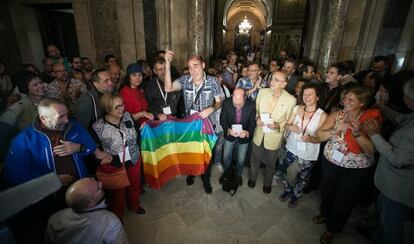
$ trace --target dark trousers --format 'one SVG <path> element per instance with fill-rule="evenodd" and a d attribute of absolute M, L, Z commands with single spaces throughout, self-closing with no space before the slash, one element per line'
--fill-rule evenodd
<path fill-rule="evenodd" d="M 200 176 L 202 180 L 204 185 L 209 185 L 210 183 L 210 179 L 212 164 L 213 164 L 211 159 L 209 164 L 207 168 L 205 172 L 205 173 Z M 192 175 L 188 175 L 187 178 L 191 178 L 193 179 L 196 177 Z"/>
<path fill-rule="evenodd" d="M 341 232 L 347 221 L 356 203 L 365 191 L 362 186 L 366 186 L 371 179 L 368 176 L 372 167 L 360 169 L 344 168 L 336 165 L 330 162 L 323 156 L 322 165 L 321 199 L 321 214 L 326 220 L 327 226 L 327 230 L 334 233 L 338 233 Z"/>
<path fill-rule="evenodd" d="M 379 222 L 380 226 L 376 233 L 375 238 L 380 243 L 387 244 L 402 243 L 414 243 L 414 209 L 392 200 L 387 197 L 381 193 L 377 200 L 377 205 L 380 216 Z"/>

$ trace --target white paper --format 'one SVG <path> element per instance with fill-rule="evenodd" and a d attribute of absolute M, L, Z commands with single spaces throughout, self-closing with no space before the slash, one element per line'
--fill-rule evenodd
<path fill-rule="evenodd" d="M 192 115 L 196 113 L 198 113 L 198 111 L 191 109 L 190 111 L 190 115 Z"/>
<path fill-rule="evenodd" d="M 306 151 L 306 144 L 307 144 L 306 142 L 298 141 L 297 144 L 297 150 L 302 151 Z"/>
<path fill-rule="evenodd" d="M 164 107 L 163 110 L 163 114 L 168 115 L 172 114 L 170 106 L 166 106 L 168 107 Z"/>
<path fill-rule="evenodd" d="M 267 124 L 272 124 L 274 123 L 272 118 L 268 118 L 266 122 L 265 123 L 264 121 L 265 125 L 263 128 L 263 132 L 265 133 L 269 133 L 274 132 L 274 130 L 268 127 Z"/>
<path fill-rule="evenodd" d="M 332 157 L 335 161 L 340 162 L 342 162 L 342 160 L 344 156 L 345 155 L 337 150 L 334 150 L 333 153 Z"/>
<path fill-rule="evenodd" d="M 118 154 L 122 163 L 126 161 L 131 160 L 130 152 L 129 151 L 129 147 L 126 147 L 125 150 L 125 159 L 124 157 L 124 152 L 123 150 Z M 123 160 L 124 158 L 124 161 L 121 160 Z"/>
<path fill-rule="evenodd" d="M 233 133 L 234 131 L 236 135 L 239 135 L 242 131 L 242 125 L 240 124 L 233 124 L 232 127 Z"/>
<path fill-rule="evenodd" d="M 242 125 L 240 124 L 233 124 L 232 126 L 232 130 L 234 130 L 236 132 L 240 133 L 243 129 L 242 130 Z"/>

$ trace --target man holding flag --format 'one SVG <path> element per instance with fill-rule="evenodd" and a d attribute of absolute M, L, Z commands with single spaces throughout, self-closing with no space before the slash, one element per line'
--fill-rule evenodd
<path fill-rule="evenodd" d="M 215 111 L 221 107 L 222 103 L 220 96 L 220 89 L 219 84 L 215 77 L 207 76 L 204 71 L 205 63 L 202 57 L 197 55 L 190 56 L 187 60 L 187 64 L 190 74 L 181 77 L 174 81 L 171 78 L 171 62 L 175 53 L 169 50 L 167 50 L 165 56 L 166 63 L 165 66 L 166 70 L 165 74 L 164 85 L 165 91 L 168 92 L 183 90 L 186 115 L 187 117 L 197 112 L 202 119 L 209 118 L 214 126 L 220 123 L 217 121 L 217 116 L 212 116 Z M 210 181 L 211 162 L 205 172 L 201 177 L 203 181 L 204 189 L 207 194 L 213 193 Z M 194 184 L 194 176 L 188 175 L 186 181 L 188 186 Z"/>

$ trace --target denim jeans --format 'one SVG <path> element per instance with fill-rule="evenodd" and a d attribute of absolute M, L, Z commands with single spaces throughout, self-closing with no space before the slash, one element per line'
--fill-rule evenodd
<path fill-rule="evenodd" d="M 246 158 L 247 152 L 249 147 L 249 143 L 247 143 L 241 144 L 236 141 L 230 142 L 232 141 L 225 140 L 224 143 L 224 151 L 223 155 L 224 159 L 224 170 L 228 169 L 231 166 L 233 153 L 235 147 L 236 147 L 236 151 L 237 171 L 237 176 L 241 176 L 244 165 Z"/>
<path fill-rule="evenodd" d="M 381 193 L 377 200 L 377 205 L 380 216 L 379 223 L 380 221 L 380 226 L 375 233 L 374 239 L 379 243 L 387 244 L 402 243 L 413 243 L 414 237 L 414 209 L 397 202 L 390 199 Z"/>
<path fill-rule="evenodd" d="M 223 157 L 223 146 L 224 140 L 223 131 L 215 134 L 219 137 L 218 138 L 217 141 L 213 149 L 213 153 L 212 158 L 213 156 L 213 162 L 215 165 L 219 163 L 222 163 Z"/>

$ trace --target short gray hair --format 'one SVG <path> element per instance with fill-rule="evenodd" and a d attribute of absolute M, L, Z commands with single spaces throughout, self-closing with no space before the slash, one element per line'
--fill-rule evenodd
<path fill-rule="evenodd" d="M 414 100 L 414 79 L 410 79 L 410 80 L 406 82 L 403 89 L 404 95 L 413 100 Z"/>
<path fill-rule="evenodd" d="M 49 116 L 50 114 L 50 107 L 53 105 L 58 104 L 62 105 L 67 106 L 63 101 L 58 99 L 52 98 L 43 98 L 38 105 L 38 112 L 39 116 Z"/>

